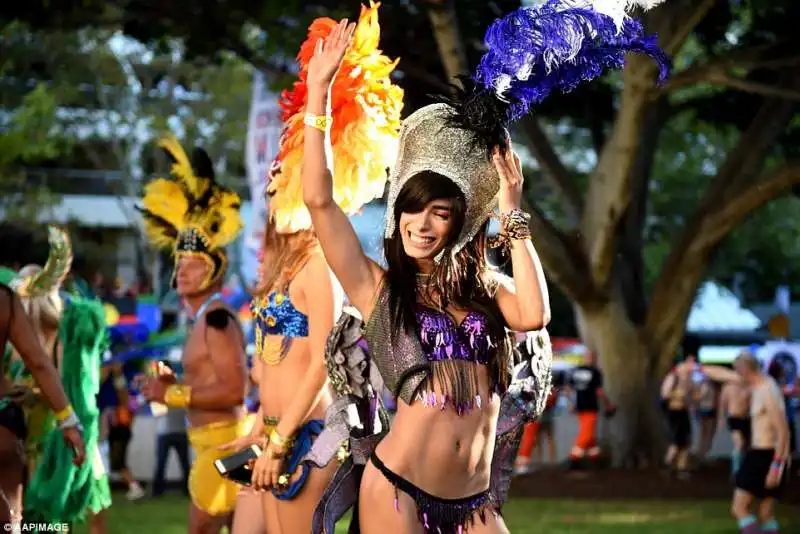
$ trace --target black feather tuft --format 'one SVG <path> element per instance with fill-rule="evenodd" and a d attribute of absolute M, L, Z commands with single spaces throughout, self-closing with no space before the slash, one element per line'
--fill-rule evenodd
<path fill-rule="evenodd" d="M 196 148 L 192 150 L 191 161 L 192 168 L 196 176 L 209 179 L 213 182 L 215 179 L 213 164 L 206 151 L 201 148 Z"/>
<path fill-rule="evenodd" d="M 140 212 L 144 218 L 150 222 L 163 228 L 166 235 L 172 238 L 177 238 L 178 232 L 174 226 L 166 220 L 159 216 L 140 206 L 134 206 L 136 210 Z"/>
<path fill-rule="evenodd" d="M 474 143 L 471 148 L 485 150 L 489 156 L 496 146 L 504 150 L 508 147 L 509 141 L 507 127 L 510 121 L 510 110 L 512 102 L 507 102 L 499 99 L 493 91 L 484 88 L 476 84 L 471 77 L 464 75 L 458 77 L 464 88 L 452 84 L 454 96 L 448 97 L 440 96 L 436 99 L 453 107 L 456 112 L 449 120 L 449 126 L 470 130 L 474 135 Z"/>

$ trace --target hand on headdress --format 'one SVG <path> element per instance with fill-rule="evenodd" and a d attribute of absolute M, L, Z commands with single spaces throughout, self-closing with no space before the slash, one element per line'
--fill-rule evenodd
<path fill-rule="evenodd" d="M 497 147 L 493 154 L 493 161 L 500 177 L 499 202 L 499 208 L 501 213 L 506 214 L 515 209 L 520 209 L 523 186 L 523 176 L 520 158 L 509 146 L 504 153 Z"/>
<path fill-rule="evenodd" d="M 320 39 L 317 43 L 313 56 L 308 64 L 307 85 L 313 87 L 327 89 L 333 80 L 341 64 L 348 47 L 352 40 L 357 23 L 350 23 L 347 19 L 343 19 L 333 29 L 325 40 Z"/>

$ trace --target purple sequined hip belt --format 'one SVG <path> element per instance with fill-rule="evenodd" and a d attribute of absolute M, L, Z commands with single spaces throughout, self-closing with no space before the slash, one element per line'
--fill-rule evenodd
<path fill-rule="evenodd" d="M 430 494 L 419 488 L 409 481 L 390 470 L 373 451 L 370 457 L 371 462 L 395 488 L 395 492 L 402 491 L 412 497 L 415 502 L 419 519 L 425 529 L 425 533 L 440 534 L 462 534 L 466 531 L 467 524 L 474 521 L 476 513 L 482 522 L 486 524 L 486 512 L 497 513 L 494 508 L 494 501 L 489 490 L 484 491 L 474 495 L 457 499 L 443 499 Z M 396 492 L 394 502 L 395 510 L 399 510 L 399 500 Z"/>

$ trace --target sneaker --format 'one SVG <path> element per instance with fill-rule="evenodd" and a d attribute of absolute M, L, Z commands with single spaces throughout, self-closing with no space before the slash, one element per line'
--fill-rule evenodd
<path fill-rule="evenodd" d="M 142 487 L 138 484 L 134 484 L 130 486 L 128 491 L 126 495 L 126 499 L 130 501 L 136 501 L 146 496 L 145 492 Z"/>

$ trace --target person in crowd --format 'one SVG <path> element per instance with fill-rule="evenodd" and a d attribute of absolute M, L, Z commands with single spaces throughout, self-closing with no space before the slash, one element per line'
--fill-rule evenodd
<path fill-rule="evenodd" d="M 750 391 L 743 381 L 729 381 L 723 385 L 720 399 L 718 428 L 722 428 L 726 421 L 731 435 L 733 446 L 731 453 L 731 470 L 734 477 L 739 468 L 745 451 L 749 445 L 751 433 L 750 408 Z"/>
<path fill-rule="evenodd" d="M 695 355 L 689 355 L 682 364 L 675 366 L 662 381 L 660 393 L 663 407 L 666 413 L 670 434 L 670 443 L 664 460 L 667 467 L 675 471 L 678 479 L 687 479 L 689 475 L 689 451 L 691 443 L 692 429 L 690 410 L 694 390 L 692 365 L 697 364 Z"/>
<path fill-rule="evenodd" d="M 171 250 L 174 258 L 173 284 L 189 309 L 193 323 L 187 335 L 182 354 L 183 374 L 181 381 L 167 368 L 162 366 L 154 373 L 138 378 L 142 393 L 148 401 L 187 410 L 188 438 L 196 454 L 189 476 L 190 509 L 188 530 L 190 534 L 212 533 L 231 527 L 239 493 L 238 485 L 222 477 L 214 466 L 215 461 L 228 454 L 218 447 L 247 434 L 247 420 L 243 404 L 247 382 L 245 338 L 237 313 L 221 298 L 224 279 L 229 262 L 226 247 L 235 240 L 243 226 L 240 214 L 241 201 L 239 195 L 217 183 L 211 159 L 205 151 L 196 148 L 190 159 L 176 139 L 170 135 L 158 142 L 174 160 L 171 170 L 174 180 L 158 177 L 146 185 L 141 207 L 147 235 L 154 246 Z"/>
<path fill-rule="evenodd" d="M 775 534 L 779 532 L 779 525 L 775 517 L 775 504 L 782 495 L 787 482 L 790 458 L 790 447 L 789 430 L 781 388 L 773 378 L 762 372 L 760 362 L 751 351 L 742 351 L 734 362 L 734 371 L 723 367 L 703 366 L 699 370 L 718 382 L 742 382 L 750 391 L 750 412 L 752 431 L 750 447 L 745 454 L 740 468 L 735 477 L 735 488 L 731 510 L 742 534 Z"/>
<path fill-rule="evenodd" d="M 580 467 L 582 461 L 587 458 L 592 464 L 599 459 L 601 452 L 598 441 L 598 420 L 601 413 L 613 413 L 615 408 L 613 404 L 608 398 L 603 388 L 603 374 L 597 365 L 594 353 L 590 351 L 586 356 L 584 364 L 576 367 L 571 371 L 566 388 L 566 393 L 572 400 L 571 409 L 576 415 L 578 422 L 578 434 L 569 456 L 572 468 Z"/>
<path fill-rule="evenodd" d="M 515 474 L 524 474 L 530 471 L 532 453 L 535 457 L 535 465 L 539 466 L 550 465 L 555 465 L 557 461 L 557 448 L 554 428 L 555 410 L 558 400 L 558 393 L 555 387 L 551 391 L 544 410 L 538 419 L 525 425 L 523 435 L 515 464 Z M 543 441 L 547 441 L 547 463 L 544 459 L 544 445 Z"/>
<path fill-rule="evenodd" d="M 696 446 L 696 457 L 701 462 L 705 462 L 712 447 L 717 425 L 717 418 L 719 389 L 714 382 L 705 377 L 701 377 L 700 381 L 695 384 L 695 389 L 694 402 L 696 419 L 699 427 L 698 438 Z"/>
<path fill-rule="evenodd" d="M 143 488 L 133 475 L 128 466 L 128 449 L 131 442 L 134 416 L 133 403 L 130 393 L 128 380 L 124 373 L 122 364 L 116 364 L 109 367 L 108 371 L 116 394 L 116 403 L 108 413 L 108 441 L 111 472 L 121 477 L 127 486 L 128 490 L 126 496 L 128 500 L 134 501 L 143 498 L 146 494 Z"/>

